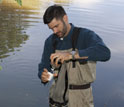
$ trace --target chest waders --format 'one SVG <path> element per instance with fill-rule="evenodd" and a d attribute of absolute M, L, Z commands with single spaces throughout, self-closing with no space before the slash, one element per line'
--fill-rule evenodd
<path fill-rule="evenodd" d="M 96 78 L 96 63 L 95 61 L 79 60 L 69 60 L 71 61 L 67 61 L 62 64 L 61 67 L 57 68 L 54 69 L 54 72 L 58 74 L 58 77 L 56 78 L 54 78 L 54 80 L 50 89 L 49 98 L 50 107 L 94 107 L 93 103 L 92 88 L 90 85 Z M 55 38 L 53 36 L 53 51 L 56 52 L 64 52 L 79 51 L 75 48 L 77 43 L 79 32 L 80 34 L 80 28 L 75 27 L 73 31 L 72 38 L 72 49 L 62 51 L 60 50 L 56 50 L 57 43 Z"/>

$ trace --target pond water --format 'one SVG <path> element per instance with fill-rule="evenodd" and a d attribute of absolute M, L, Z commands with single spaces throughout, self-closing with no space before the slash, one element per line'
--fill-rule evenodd
<path fill-rule="evenodd" d="M 38 71 L 38 63 L 40 62 L 44 44 L 45 39 L 52 33 L 47 26 L 43 24 L 42 18 L 45 10 L 48 6 L 54 4 L 54 3 L 62 5 L 65 9 L 68 15 L 70 22 L 77 26 L 85 27 L 93 30 L 102 37 L 107 46 L 109 47 L 112 53 L 111 60 L 107 62 L 97 62 L 97 78 L 93 85 L 93 91 L 95 107 L 124 107 L 124 63 L 123 65 L 124 59 L 124 25 L 124 0 L 30 0 L 22 1 L 23 6 L 21 8 L 14 0 L 10 0 L 8 3 L 7 0 L 3 0 L 3 2 L 0 6 L 0 66 L 2 66 L 2 70 L 0 70 L 0 107 L 48 107 L 48 94 L 50 83 L 45 86 L 41 84 L 39 79 L 37 75 Z"/>

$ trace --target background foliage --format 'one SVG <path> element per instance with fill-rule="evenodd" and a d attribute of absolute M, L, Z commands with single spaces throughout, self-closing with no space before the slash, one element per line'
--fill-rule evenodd
<path fill-rule="evenodd" d="M 21 6 L 22 4 L 22 0 L 14 0 Z M 0 2 L 1 4 L 3 0 L 0 0 Z"/>

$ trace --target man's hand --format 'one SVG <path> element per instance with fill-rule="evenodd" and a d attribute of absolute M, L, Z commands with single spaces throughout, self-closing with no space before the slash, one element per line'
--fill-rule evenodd
<path fill-rule="evenodd" d="M 42 82 L 48 82 L 49 74 L 48 75 L 48 71 L 45 67 L 42 73 L 41 78 Z"/>
<path fill-rule="evenodd" d="M 51 60 L 51 64 L 55 65 L 54 64 L 57 66 L 59 66 L 58 62 L 61 62 L 63 65 L 64 61 L 67 61 L 72 59 L 72 54 L 68 52 L 59 52 L 57 53 L 51 54 L 50 58 Z M 78 53 L 77 51 L 74 57 L 76 58 L 74 59 L 87 59 L 88 57 L 89 56 L 80 57 Z"/>
<path fill-rule="evenodd" d="M 51 54 L 50 58 L 51 60 L 51 64 L 56 64 L 54 65 L 59 66 L 58 62 L 61 62 L 63 65 L 64 61 L 68 61 L 68 60 L 72 59 L 72 55 L 68 52 L 59 52 L 57 53 Z"/>
<path fill-rule="evenodd" d="M 48 71 L 45 67 L 42 73 L 41 78 L 42 82 L 46 82 L 45 83 L 49 81 L 49 78 L 50 74 L 49 76 Z M 55 72 L 53 75 L 53 77 L 57 77 L 58 76 Z"/>

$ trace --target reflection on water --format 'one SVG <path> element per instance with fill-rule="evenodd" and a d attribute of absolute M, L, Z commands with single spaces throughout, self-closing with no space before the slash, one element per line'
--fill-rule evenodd
<path fill-rule="evenodd" d="M 0 58 L 3 58 L 9 56 L 9 52 L 19 51 L 20 50 L 19 47 L 21 47 L 21 44 L 24 44 L 27 39 L 28 41 L 28 35 L 26 34 L 26 30 L 30 25 L 30 23 L 36 23 L 36 21 L 31 21 L 27 19 L 36 19 L 36 17 L 32 17 L 29 15 L 38 14 L 37 12 L 30 11 L 31 5 L 30 5 L 31 4 L 33 4 L 33 2 L 31 1 L 30 0 L 30 4 L 28 0 L 28 2 L 24 2 L 24 6 L 23 7 L 19 7 L 19 5 L 14 1 L 16 0 L 3 0 L 3 1 L 0 5 Z M 24 9 L 24 8 L 28 3 L 29 5 L 29 9 L 28 7 L 28 9 Z M 32 9 L 34 9 L 34 6 L 39 6 L 35 4 L 39 3 L 38 2 L 34 3 Z M 20 8 L 17 8 L 19 9 L 15 8 L 15 6 Z"/>
<path fill-rule="evenodd" d="M 6 53 L 15 51 L 15 48 L 20 47 L 22 43 L 24 43 L 28 38 L 28 36 L 24 30 L 25 30 L 24 24 L 22 24 L 22 18 L 20 17 L 20 13 L 18 9 L 18 11 L 14 9 L 9 9 L 6 7 L 1 7 L 0 14 L 0 58 L 2 58 L 8 56 L 8 54 Z"/>
<path fill-rule="evenodd" d="M 38 68 L 38 64 L 40 61 L 43 50 L 44 41 L 51 33 L 47 26 L 44 25 L 42 20 L 43 14 L 46 8 L 50 5 L 55 3 L 64 6 L 69 17 L 69 21 L 75 25 L 92 29 L 102 37 L 104 41 L 111 50 L 112 54 L 112 57 L 110 61 L 103 63 L 97 63 L 97 78 L 93 86 L 93 91 L 94 97 L 95 107 L 124 107 L 124 77 L 123 79 L 124 72 L 124 68 L 123 64 L 124 58 L 124 35 L 123 37 L 124 31 L 124 16 L 123 12 L 124 2 L 123 0 L 22 0 L 23 6 L 21 7 L 13 0 L 3 0 L 3 4 L 0 4 L 0 59 L 2 59 L 0 62 L 0 67 L 2 64 L 2 69 L 0 72 L 0 107 L 44 107 L 48 107 L 48 93 L 50 84 L 44 86 L 40 84 L 40 81 L 37 76 Z"/>

